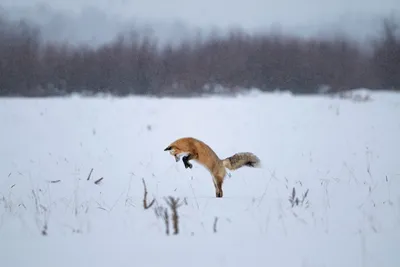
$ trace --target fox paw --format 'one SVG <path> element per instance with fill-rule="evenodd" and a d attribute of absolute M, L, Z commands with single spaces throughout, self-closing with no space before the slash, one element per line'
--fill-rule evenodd
<path fill-rule="evenodd" d="M 185 168 L 192 168 L 192 164 L 190 163 L 188 159 L 189 159 L 190 155 L 186 155 L 188 156 L 184 156 L 182 160 L 183 160 Z"/>
<path fill-rule="evenodd" d="M 192 164 L 188 162 L 184 161 L 185 168 L 190 168 L 191 169 L 192 168 Z"/>

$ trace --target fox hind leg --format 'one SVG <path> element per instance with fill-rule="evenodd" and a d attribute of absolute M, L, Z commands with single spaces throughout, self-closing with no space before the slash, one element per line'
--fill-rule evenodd
<path fill-rule="evenodd" d="M 213 181 L 215 188 L 216 197 L 218 198 L 222 198 L 223 196 L 222 184 L 222 180 L 221 180 L 217 178 L 213 177 Z"/>
<path fill-rule="evenodd" d="M 222 182 L 218 181 L 217 184 L 217 189 L 218 189 L 216 193 L 216 197 L 221 198 L 223 197 Z"/>

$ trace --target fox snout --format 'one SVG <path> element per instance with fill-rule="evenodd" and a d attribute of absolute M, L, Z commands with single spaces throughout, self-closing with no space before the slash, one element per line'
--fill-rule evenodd
<path fill-rule="evenodd" d="M 167 147 L 163 150 L 166 151 L 170 151 L 170 154 L 173 155 L 177 163 L 180 159 L 179 157 L 180 156 L 176 155 L 175 150 L 176 149 L 174 149 L 170 146 Z"/>

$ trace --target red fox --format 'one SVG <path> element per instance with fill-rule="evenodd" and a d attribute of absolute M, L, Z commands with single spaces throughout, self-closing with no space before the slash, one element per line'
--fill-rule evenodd
<path fill-rule="evenodd" d="M 185 154 L 186 155 L 182 158 L 185 168 L 192 168 L 192 164 L 188 161 L 193 160 L 204 166 L 210 173 L 212 175 L 216 193 L 216 197 L 219 198 L 223 197 L 222 183 L 223 183 L 226 173 L 226 167 L 230 170 L 235 170 L 244 166 L 255 167 L 260 167 L 260 161 L 258 157 L 249 152 L 237 153 L 230 157 L 221 160 L 216 154 L 208 145 L 201 141 L 191 137 L 185 137 L 176 140 L 163 150 L 168 151 L 175 157 L 176 162 L 180 161 L 180 156 Z"/>

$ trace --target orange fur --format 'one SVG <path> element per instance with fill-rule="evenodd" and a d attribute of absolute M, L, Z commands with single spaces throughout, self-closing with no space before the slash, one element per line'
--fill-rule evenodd
<path fill-rule="evenodd" d="M 183 158 L 185 168 L 192 168 L 192 164 L 188 161 L 192 160 L 204 166 L 209 171 L 212 176 L 216 192 L 216 197 L 223 197 L 222 185 L 226 174 L 226 168 L 233 170 L 240 168 L 243 166 L 257 167 L 260 161 L 256 156 L 249 152 L 241 153 L 237 153 L 234 155 L 225 159 L 221 160 L 213 150 L 205 143 L 197 139 L 190 137 L 185 137 L 176 140 L 163 150 L 168 151 L 175 157 L 176 161 L 179 161 L 181 154 L 186 154 Z"/>

